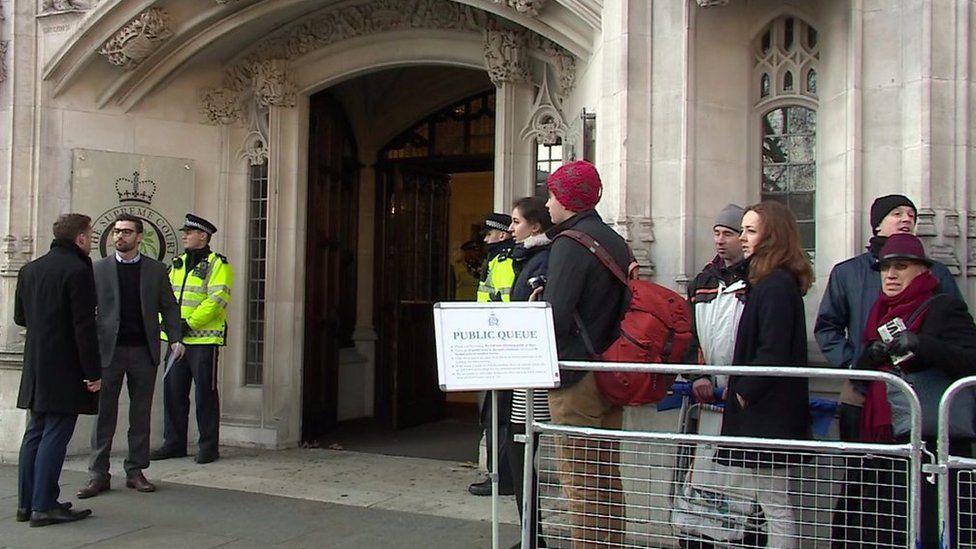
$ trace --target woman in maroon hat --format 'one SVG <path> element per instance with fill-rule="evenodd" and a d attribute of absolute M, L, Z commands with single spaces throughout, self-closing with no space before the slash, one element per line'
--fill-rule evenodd
<path fill-rule="evenodd" d="M 882 290 L 870 311 L 863 339 L 863 350 L 856 365 L 863 369 L 878 369 L 898 374 L 911 384 L 918 396 L 922 410 L 922 435 L 930 451 L 935 452 L 938 406 L 943 392 L 954 380 L 976 373 L 976 327 L 964 301 L 939 291 L 939 280 L 928 271 L 933 262 L 926 255 L 921 241 L 909 232 L 891 235 L 880 252 L 877 268 L 881 272 Z M 860 432 L 862 440 L 869 442 L 907 441 L 910 434 L 911 418 L 908 402 L 902 393 L 880 381 L 869 383 L 862 415 Z M 866 482 L 862 489 L 879 493 L 861 493 L 861 501 L 877 501 L 880 508 L 887 499 L 889 509 L 878 509 L 878 515 L 904 516 L 905 486 L 908 478 L 883 470 L 899 466 L 875 464 L 879 470 L 877 482 Z M 957 395 L 950 412 L 950 454 L 957 456 L 973 456 L 975 402 L 971 390 Z M 922 547 L 939 547 L 936 489 L 931 483 L 922 482 Z M 866 541 L 887 541 L 867 538 L 890 529 L 877 524 L 862 524 L 860 533 Z M 904 532 L 892 541 L 904 545 Z M 956 496 L 951 494 L 950 503 L 955 506 Z M 900 499 L 902 509 L 892 509 Z M 895 485 L 895 490 L 883 488 Z"/>

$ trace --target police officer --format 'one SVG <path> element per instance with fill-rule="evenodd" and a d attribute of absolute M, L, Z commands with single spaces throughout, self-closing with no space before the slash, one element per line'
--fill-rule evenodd
<path fill-rule="evenodd" d="M 197 463 L 210 463 L 219 458 L 219 403 L 216 373 L 219 347 L 225 344 L 227 310 L 230 300 L 234 276 L 233 270 L 226 257 L 211 250 L 209 244 L 216 227 L 204 218 L 188 213 L 181 231 L 185 252 L 174 259 L 169 274 L 170 283 L 181 308 L 185 354 L 164 373 L 164 445 L 152 453 L 151 459 L 158 460 L 186 456 L 190 382 L 195 385 L 196 412 L 199 436 Z"/>
<path fill-rule="evenodd" d="M 489 213 L 486 218 L 482 232 L 488 252 L 477 294 L 477 302 L 509 302 L 511 290 L 515 280 L 514 263 L 510 255 L 515 245 L 511 230 L 512 217 L 503 213 Z M 500 495 L 514 495 L 514 483 L 521 479 L 513 479 L 511 469 L 506 458 L 510 441 L 510 423 L 512 391 L 498 391 L 498 434 L 500 463 L 498 469 Z M 481 422 L 484 432 L 489 470 L 495 469 L 492 461 L 491 406 L 486 394 L 481 397 Z M 492 495 L 491 479 L 486 479 L 480 482 L 470 484 L 468 489 L 471 494 L 479 496 Z"/>
<path fill-rule="evenodd" d="M 514 266 L 510 254 L 515 245 L 510 228 L 512 220 L 510 215 L 502 213 L 491 213 L 486 218 L 482 232 L 484 236 L 483 240 L 487 246 L 487 254 L 485 267 L 482 274 L 477 295 L 477 302 L 502 301 L 506 302 L 510 301 L 510 291 L 515 279 Z"/>

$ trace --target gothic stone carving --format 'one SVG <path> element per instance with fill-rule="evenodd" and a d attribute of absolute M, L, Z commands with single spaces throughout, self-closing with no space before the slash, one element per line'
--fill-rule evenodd
<path fill-rule="evenodd" d="M 3 257 L 0 261 L 0 276 L 5 277 L 16 277 L 20 268 L 28 262 L 33 252 L 33 238 L 28 236 L 18 239 L 14 234 L 8 234 L 2 237 L 3 247 Z"/>
<path fill-rule="evenodd" d="M 265 60 L 255 65 L 252 71 L 253 76 L 252 85 L 255 98 L 259 106 L 264 107 L 274 106 L 291 107 L 295 105 L 296 87 L 287 79 L 284 71 L 281 67 L 282 62 L 273 60 Z"/>
<path fill-rule="evenodd" d="M 546 58 L 546 62 L 553 68 L 556 78 L 557 94 L 564 99 L 575 86 L 575 58 L 566 50 L 550 40 L 536 34 L 531 34 L 531 47 L 540 52 Z"/>
<path fill-rule="evenodd" d="M 519 13 L 533 17 L 538 17 L 546 2 L 546 0 L 491 0 L 496 4 L 503 4 L 514 9 Z"/>
<path fill-rule="evenodd" d="M 265 40 L 256 47 L 254 52 L 226 72 L 230 88 L 237 90 L 244 89 L 250 85 L 253 70 L 258 62 L 271 59 L 291 59 L 340 41 L 380 32 L 414 29 L 436 29 L 469 31 L 476 32 L 482 29 L 487 18 L 482 11 L 448 0 L 377 0 L 372 2 L 329 9 L 308 18 L 301 23 Z"/>
<path fill-rule="evenodd" d="M 918 209 L 916 225 L 916 234 L 923 242 L 928 255 L 935 260 L 944 264 L 953 275 L 961 275 L 961 265 L 956 255 L 954 241 L 960 234 L 958 223 L 958 214 L 951 212 L 946 212 L 943 217 L 943 231 L 941 238 L 937 227 L 937 212 L 930 208 Z"/>
<path fill-rule="evenodd" d="M 650 217 L 638 216 L 629 216 L 622 220 L 615 221 L 612 226 L 622 237 L 630 243 L 635 260 L 638 264 L 640 275 L 644 278 L 654 276 L 656 272 L 656 266 L 652 260 L 650 252 L 652 244 L 655 240 L 653 229 L 653 221 Z"/>
<path fill-rule="evenodd" d="M 936 212 L 929 208 L 922 208 L 917 211 L 916 230 L 916 235 L 920 237 L 934 237 L 938 235 L 935 223 Z"/>
<path fill-rule="evenodd" d="M 205 115 L 208 122 L 215 125 L 220 124 L 231 124 L 240 118 L 241 112 L 240 104 L 241 100 L 239 94 L 227 88 L 209 88 L 201 91 L 201 98 L 202 110 Z"/>
<path fill-rule="evenodd" d="M 51 15 L 67 13 L 74 13 L 83 12 L 93 7 L 97 0 L 91 0 L 87 2 L 83 0 L 41 0 L 38 11 L 38 15 Z"/>
<path fill-rule="evenodd" d="M 556 145 L 566 138 L 568 129 L 563 116 L 557 104 L 557 100 L 551 94 L 548 83 L 548 73 L 544 73 L 542 84 L 537 94 L 533 110 L 526 125 L 522 130 L 520 136 L 524 140 L 534 138 L 539 144 L 550 145 Z"/>
<path fill-rule="evenodd" d="M 127 69 L 132 69 L 159 47 L 161 43 L 171 36 L 172 32 L 169 27 L 167 13 L 161 9 L 153 7 L 143 12 L 136 18 L 118 31 L 98 52 L 103 55 L 114 65 Z"/>
<path fill-rule="evenodd" d="M 529 81 L 527 36 L 527 32 L 523 30 L 511 30 L 500 27 L 493 19 L 485 29 L 485 42 L 484 51 L 488 74 L 493 83 L 497 86 L 505 82 L 524 82 Z"/>

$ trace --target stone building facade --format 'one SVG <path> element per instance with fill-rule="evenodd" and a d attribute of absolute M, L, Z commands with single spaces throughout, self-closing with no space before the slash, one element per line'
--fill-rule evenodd
<path fill-rule="evenodd" d="M 187 174 L 171 174 L 173 187 L 158 184 L 171 212 L 195 211 L 220 227 L 213 244 L 239 267 L 227 347 L 221 355 L 222 442 L 288 448 L 342 419 L 381 416 L 392 426 L 406 421 L 387 396 L 414 397 L 405 387 L 410 371 L 385 371 L 395 359 L 417 365 L 389 338 L 404 338 L 409 311 L 383 309 L 381 296 L 412 302 L 409 289 L 389 289 L 396 249 L 413 246 L 410 231 L 445 268 L 443 200 L 414 203 L 417 213 L 408 232 L 395 223 L 408 181 L 419 181 L 410 199 L 422 200 L 462 172 L 488 174 L 486 209 L 507 210 L 514 199 L 534 192 L 538 176 L 568 158 L 591 158 L 605 181 L 600 214 L 629 240 L 645 273 L 678 289 L 711 258 L 711 218 L 727 202 L 750 204 L 765 198 L 787 201 L 801 222 L 818 281 L 806 300 L 811 320 L 832 264 L 860 252 L 869 236 L 866 217 L 873 196 L 901 191 L 920 205 L 918 229 L 933 255 L 951 268 L 967 297 L 976 292 L 976 3 L 971 0 L 3 0 L 0 2 L 0 454 L 15 455 L 25 415 L 14 408 L 24 333 L 12 324 L 11 304 L 18 268 L 46 251 L 51 222 L 59 213 L 78 209 L 80 196 L 120 203 L 122 195 L 101 197 L 79 162 L 85 151 L 111 153 L 107 164 L 149 166 L 153 158 L 181 165 Z M 447 120 L 465 120 L 455 154 L 432 154 L 452 136 Z M 419 177 L 404 157 L 423 157 L 440 175 Z M 88 431 L 81 425 L 75 448 L 83 448 Z M 181 213 L 165 213 L 172 227 Z"/>

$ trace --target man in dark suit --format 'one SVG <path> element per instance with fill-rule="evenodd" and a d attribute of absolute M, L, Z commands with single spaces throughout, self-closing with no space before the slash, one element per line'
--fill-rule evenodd
<path fill-rule="evenodd" d="M 126 486 L 141 492 L 154 492 L 156 487 L 144 477 L 143 471 L 149 464 L 151 409 L 157 370 L 160 359 L 160 314 L 171 339 L 170 352 L 178 358 L 182 356 L 184 349 L 181 343 L 180 310 L 169 283 L 166 265 L 140 253 L 144 227 L 141 218 L 122 213 L 114 222 L 112 232 L 116 253 L 94 263 L 94 273 L 98 299 L 98 339 L 103 377 L 98 418 L 92 437 L 92 455 L 89 466 L 90 480 L 77 494 L 80 499 L 88 498 L 110 489 L 109 459 L 117 423 L 119 394 L 125 377 L 130 398 L 128 444 L 128 456 L 124 462 Z"/>
<path fill-rule="evenodd" d="M 48 253 L 24 266 L 19 272 L 15 296 L 14 313 L 15 323 L 26 328 L 24 363 L 17 406 L 31 411 L 20 451 L 17 522 L 29 521 L 32 527 L 79 520 L 91 515 L 91 510 L 72 510 L 70 503 L 59 503 L 59 479 L 69 441 L 73 433 L 78 414 L 93 414 L 97 412 L 97 393 L 102 385 L 99 351 L 95 338 L 96 293 L 89 251 L 91 247 L 91 220 L 88 216 L 73 213 L 60 215 L 53 227 L 54 240 Z"/>

